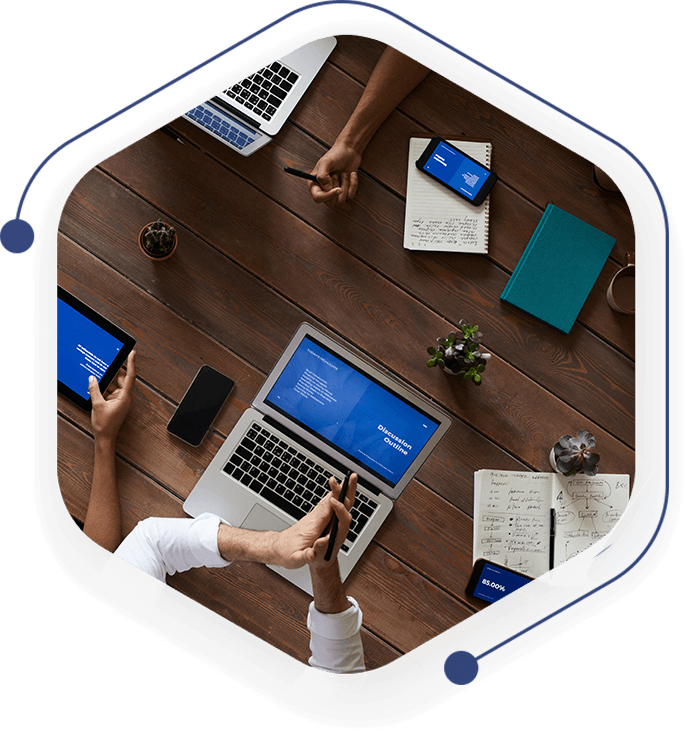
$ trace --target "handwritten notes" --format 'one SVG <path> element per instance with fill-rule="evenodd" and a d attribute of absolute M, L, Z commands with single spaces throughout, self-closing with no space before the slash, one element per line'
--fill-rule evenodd
<path fill-rule="evenodd" d="M 479 239 L 483 234 L 483 224 L 471 216 L 460 218 L 434 219 L 421 217 L 413 219 L 411 226 L 411 243 L 416 243 L 418 249 L 467 251 L 475 251 Z"/>
<path fill-rule="evenodd" d="M 570 478 L 554 473 L 546 473 L 482 470 L 475 473 L 474 540 L 473 559 L 484 558 L 534 577 L 539 577 L 550 569 L 552 546 L 555 567 L 576 555 L 607 534 L 619 520 L 628 502 L 630 486 L 628 475 L 598 475 L 590 477 L 581 474 Z M 553 542 L 551 519 L 553 510 L 555 524 Z"/>
<path fill-rule="evenodd" d="M 488 470 L 483 470 L 475 474 L 475 522 L 474 559 L 484 558 L 534 577 L 538 577 L 549 569 L 549 538 L 551 522 L 551 473 L 522 473 Z"/>
<path fill-rule="evenodd" d="M 411 138 L 410 143 L 404 238 L 404 248 L 419 250 L 486 253 L 488 248 L 489 197 L 481 206 L 473 206 L 424 173 L 417 169 L 415 163 L 431 140 L 426 138 Z M 491 143 L 456 141 L 455 145 L 475 159 L 490 166 Z"/>

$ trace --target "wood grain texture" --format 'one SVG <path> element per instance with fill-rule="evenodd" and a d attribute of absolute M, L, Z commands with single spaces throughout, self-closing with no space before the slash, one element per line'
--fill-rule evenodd
<path fill-rule="evenodd" d="M 634 319 L 611 312 L 603 295 L 625 249 L 633 247 L 632 223 L 624 200 L 593 185 L 592 164 L 465 90 L 432 73 L 385 122 L 364 155 L 358 198 L 342 210 L 314 206 L 305 183 L 282 172 L 285 165 L 311 169 L 348 119 L 381 52 L 382 43 L 344 36 L 289 121 L 272 143 L 246 160 L 182 119 L 171 122 L 184 145 L 158 131 L 112 157 L 82 177 L 65 205 L 58 235 L 58 283 L 137 337 L 137 374 L 134 405 L 119 434 L 117 463 L 126 533 L 147 515 L 182 516 L 182 503 L 274 365 L 298 325 L 305 320 L 355 345 L 363 354 L 444 407 L 453 419 L 451 429 L 410 483 L 346 584 L 364 610 L 364 640 L 368 669 L 384 665 L 474 614 L 480 608 L 463 594 L 472 566 L 473 472 L 480 468 L 549 470 L 547 452 L 560 434 L 586 428 L 596 434 L 604 472 L 634 472 Z M 489 256 L 406 252 L 402 247 L 408 138 L 421 130 L 492 140 L 500 180 L 493 193 Z M 548 202 L 553 202 L 617 238 L 617 245 L 569 336 L 564 335 L 498 300 Z M 224 570 L 196 570 L 170 577 L 170 586 L 301 661 L 308 658 L 307 596 L 262 565 L 234 563 Z M 168 420 L 200 365 L 210 364 L 236 380 L 236 387 L 200 447 L 192 448 L 166 432 Z M 77 522 L 83 521 L 91 482 L 92 441 L 89 415 L 58 398 L 59 480 L 66 506 Z M 480 389 L 425 366 L 427 346 L 462 317 L 480 324 L 491 358 Z M 161 216 L 175 224 L 180 238 L 176 255 L 162 264 L 146 260 L 135 245 L 140 227 Z"/>

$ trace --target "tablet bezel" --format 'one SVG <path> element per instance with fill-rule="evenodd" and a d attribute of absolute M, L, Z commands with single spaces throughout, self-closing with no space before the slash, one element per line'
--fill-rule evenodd
<path fill-rule="evenodd" d="M 129 353 L 134 347 L 136 343 L 135 339 L 102 315 L 98 313 L 66 290 L 58 285 L 57 297 L 118 341 L 124 344 L 104 374 L 99 382 L 99 387 L 102 393 L 105 391 L 125 362 Z M 58 379 L 58 392 L 82 409 L 87 412 L 91 412 L 92 405 L 90 398 L 85 399 L 74 390 Z M 58 343 L 60 338 L 58 333 Z"/>

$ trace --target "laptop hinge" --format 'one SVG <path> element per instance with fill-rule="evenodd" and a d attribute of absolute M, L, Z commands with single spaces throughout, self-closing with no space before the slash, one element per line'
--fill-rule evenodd
<path fill-rule="evenodd" d="M 273 427 L 293 440 L 294 442 L 303 447 L 321 459 L 330 466 L 341 468 L 345 466 L 337 463 L 303 438 L 300 437 L 278 421 L 265 414 L 263 421 Z M 358 484 L 374 495 L 378 496 L 382 494 L 379 489 L 364 479 L 359 478 Z M 344 468 L 344 472 L 348 471 Z"/>
<path fill-rule="evenodd" d="M 209 102 L 214 104 L 227 112 L 231 115 L 241 120 L 254 130 L 258 130 L 259 126 L 258 122 L 249 117 L 240 110 L 230 105 L 220 98 L 215 95 Z"/>

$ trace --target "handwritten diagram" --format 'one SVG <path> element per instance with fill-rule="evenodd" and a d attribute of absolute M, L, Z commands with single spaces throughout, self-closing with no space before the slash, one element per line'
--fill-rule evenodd
<path fill-rule="evenodd" d="M 581 476 L 574 479 L 562 480 L 562 487 L 555 497 L 556 524 L 555 553 L 557 563 L 568 560 L 608 533 L 620 519 L 628 499 L 628 484 L 623 481 Z"/>
<path fill-rule="evenodd" d="M 474 559 L 483 558 L 536 578 L 549 571 L 553 546 L 554 567 L 560 565 L 606 535 L 620 519 L 629 497 L 629 477 L 625 475 L 603 475 L 566 478 L 560 474 L 482 470 L 475 474 Z M 552 543 L 552 510 L 555 525 Z"/>

